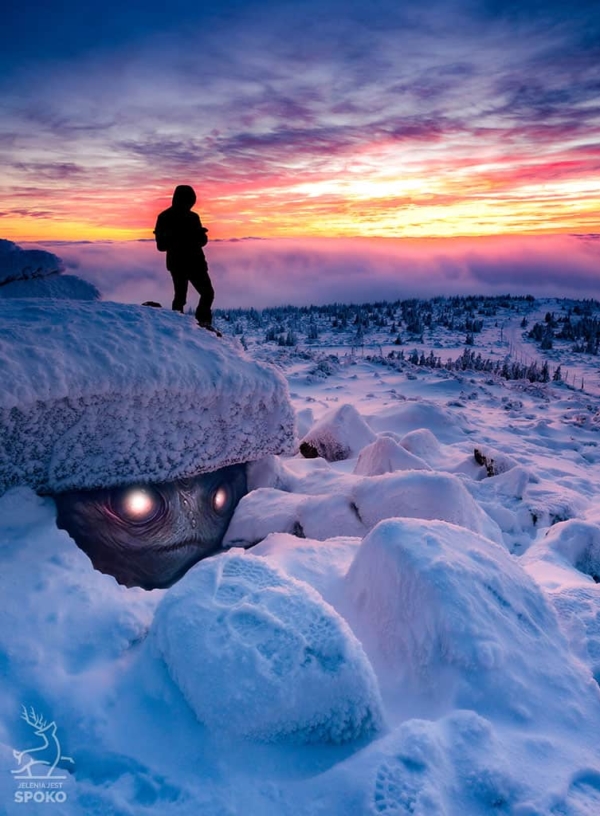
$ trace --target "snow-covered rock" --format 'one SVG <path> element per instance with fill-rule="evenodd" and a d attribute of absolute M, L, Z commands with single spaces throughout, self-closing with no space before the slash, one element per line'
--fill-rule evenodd
<path fill-rule="evenodd" d="M 595 582 L 600 584 L 600 525 L 576 519 L 559 523 L 550 528 L 544 537 L 535 542 L 524 556 L 523 561 L 525 565 L 540 561 L 563 568 L 572 568 L 580 574 Z"/>
<path fill-rule="evenodd" d="M 419 399 L 404 402 L 399 405 L 394 405 L 379 411 L 367 420 L 369 424 L 376 432 L 390 431 L 404 435 L 427 428 L 441 443 L 453 443 L 464 439 L 465 434 L 463 417 L 456 412 L 426 400 Z"/>
<path fill-rule="evenodd" d="M 4 721 L 8 708 L 18 711 L 23 703 L 36 699 L 47 712 L 58 706 L 63 711 L 86 707 L 87 696 L 96 692 L 103 685 L 102 675 L 107 665 L 120 660 L 134 644 L 142 641 L 147 633 L 160 593 L 122 587 L 112 578 L 95 571 L 88 558 L 55 523 L 56 509 L 51 498 L 37 496 L 30 488 L 18 487 L 0 496 L 0 599 L 0 663 L 3 675 L 3 692 L 0 707 Z M 71 690 L 66 694 L 65 683 L 69 684 Z M 81 708 L 74 716 L 81 717 Z"/>
<path fill-rule="evenodd" d="M 432 431 L 427 428 L 421 428 L 410 432 L 403 437 L 400 444 L 408 452 L 430 463 L 437 465 L 444 457 L 440 443 Z"/>
<path fill-rule="evenodd" d="M 286 576 L 265 559 L 251 554 L 230 553 L 221 557 L 209 559 L 194 567 L 164 598 L 156 613 L 153 630 L 155 641 L 173 677 L 201 722 L 213 729 L 269 742 L 345 742 L 371 735 L 382 723 L 381 703 L 375 676 L 362 648 L 343 619 L 309 585 Z"/>
<path fill-rule="evenodd" d="M 80 300 L 100 300 L 100 292 L 94 285 L 82 279 L 72 275 L 52 274 L 44 277 L 13 281 L 0 285 L 0 298 L 46 298 Z"/>
<path fill-rule="evenodd" d="M 426 697 L 444 707 L 472 709 L 487 717 L 568 730 L 587 729 L 586 709 L 600 716 L 600 692 L 590 676 L 570 658 L 569 649 L 547 599 L 518 563 L 501 547 L 469 531 L 444 522 L 395 519 L 380 523 L 361 545 L 347 575 L 347 595 L 354 608 L 354 627 L 376 667 L 409 696 Z"/>
<path fill-rule="evenodd" d="M 25 298 L 40 298 L 86 300 L 96 300 L 100 298 L 100 292 L 94 285 L 74 275 L 62 275 L 65 265 L 59 257 L 50 252 L 40 249 L 24 249 L 8 240 L 0 239 L 0 299 Z"/>
<path fill-rule="evenodd" d="M 0 303 L 0 493 L 22 483 L 41 491 L 51 492 L 126 484 L 138 481 L 158 482 L 172 480 L 290 450 L 294 443 L 294 419 L 285 380 L 273 367 L 249 360 L 235 345 L 198 328 L 191 318 L 167 311 L 118 304 L 17 299 Z"/>
<path fill-rule="evenodd" d="M 431 470 L 430 466 L 418 456 L 412 454 L 404 447 L 400 445 L 392 438 L 386 436 L 382 436 L 361 450 L 353 472 L 358 475 L 373 476 L 401 470 Z"/>
<path fill-rule="evenodd" d="M 64 264 L 59 257 L 45 250 L 37 249 L 23 249 L 13 242 L 5 239 L 0 239 L 0 287 L 13 281 L 44 277 L 64 271 Z"/>
<path fill-rule="evenodd" d="M 311 479 L 297 479 L 293 486 L 294 492 L 272 488 L 257 488 L 241 499 L 224 539 L 223 546 L 252 546 L 271 533 L 284 532 L 321 540 L 331 537 L 332 531 L 337 535 L 362 537 L 384 518 L 402 517 L 443 520 L 459 525 L 502 544 L 502 535 L 499 527 L 476 503 L 457 476 L 426 471 L 408 471 L 372 477 L 362 477 L 337 474 L 329 470 L 316 472 Z"/>
<path fill-rule="evenodd" d="M 523 566 L 547 593 L 557 613 L 558 619 L 575 655 L 587 665 L 596 680 L 600 684 L 600 525 L 574 519 L 553 525 L 546 535 L 535 542 L 520 560 Z"/>
<path fill-rule="evenodd" d="M 376 436 L 352 404 L 345 404 L 328 411 L 310 430 L 301 441 L 301 452 L 304 446 L 308 451 L 305 455 L 313 451 L 318 455 L 331 462 L 348 459 L 358 454 L 363 447 L 375 441 Z"/>
<path fill-rule="evenodd" d="M 365 526 L 369 530 L 385 518 L 400 517 L 446 521 L 487 537 L 500 544 L 503 540 L 500 530 L 496 524 L 474 501 L 459 478 L 451 474 L 422 471 L 413 471 L 359 480 L 352 494 L 352 499 Z"/>

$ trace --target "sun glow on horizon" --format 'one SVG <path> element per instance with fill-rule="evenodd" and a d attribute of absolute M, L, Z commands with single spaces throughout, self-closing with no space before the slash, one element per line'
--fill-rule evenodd
<path fill-rule="evenodd" d="M 504 146 L 496 134 L 479 144 L 472 138 L 467 145 L 454 138 L 397 144 L 380 140 L 322 158 L 298 147 L 298 154 L 276 163 L 265 160 L 208 161 L 202 170 L 181 171 L 174 182 L 131 167 L 129 176 L 121 163 L 116 163 L 113 176 L 105 165 L 94 186 L 92 169 L 80 183 L 77 178 L 65 183 L 49 179 L 42 188 L 21 190 L 16 204 L 0 192 L 0 235 L 12 240 L 132 240 L 151 237 L 157 213 L 170 204 L 171 190 L 182 178 L 197 188 L 197 209 L 209 231 L 209 239 L 330 236 L 434 237 L 585 232 L 596 231 L 600 206 L 600 186 L 588 173 L 589 161 L 596 158 L 596 147 L 585 143 L 560 147 Z"/>

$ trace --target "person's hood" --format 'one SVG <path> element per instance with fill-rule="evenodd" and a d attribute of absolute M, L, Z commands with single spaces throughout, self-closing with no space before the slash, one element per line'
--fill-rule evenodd
<path fill-rule="evenodd" d="M 175 188 L 172 201 L 172 206 L 182 209 L 191 209 L 196 202 L 196 195 L 194 189 L 188 185 L 180 185 Z"/>

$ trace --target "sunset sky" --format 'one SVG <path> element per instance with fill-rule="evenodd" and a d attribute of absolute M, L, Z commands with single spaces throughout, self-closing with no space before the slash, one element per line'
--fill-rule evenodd
<path fill-rule="evenodd" d="M 202 2 L 145 0 L 51 3 L 27 0 L 9 4 L 0 26 L 0 236 L 17 241 L 150 238 L 157 211 L 167 206 L 175 183 L 190 183 L 198 190 L 198 209 L 213 238 L 259 237 L 370 236 L 417 238 L 515 234 L 591 233 L 600 231 L 600 7 L 597 2 L 466 0 L 423 3 L 381 0 L 225 0 Z"/>

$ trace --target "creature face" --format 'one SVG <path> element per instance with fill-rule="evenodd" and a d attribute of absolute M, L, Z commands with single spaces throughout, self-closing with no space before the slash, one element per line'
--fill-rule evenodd
<path fill-rule="evenodd" d="M 99 571 L 112 575 L 124 586 L 139 586 L 145 589 L 164 588 L 172 585 L 195 563 L 218 550 L 238 501 L 247 491 L 245 465 L 233 465 L 214 472 L 163 484 L 138 484 L 107 489 L 68 492 L 55 495 L 58 527 L 67 531 Z"/>

